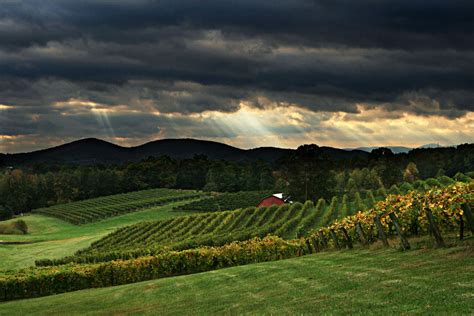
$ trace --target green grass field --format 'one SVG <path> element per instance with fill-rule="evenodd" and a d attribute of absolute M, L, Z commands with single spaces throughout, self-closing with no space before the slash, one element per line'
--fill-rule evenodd
<path fill-rule="evenodd" d="M 286 260 L 279 259 L 311 253 L 313 239 L 297 239 L 280 248 L 274 248 L 264 239 L 264 252 L 259 252 L 258 243 L 250 243 L 248 248 L 211 249 L 198 249 L 194 252 L 159 254 L 151 267 L 142 258 L 105 264 L 36 268 L 10 273 L 6 271 L 32 266 L 37 259 L 60 259 L 72 255 L 81 249 L 106 261 L 118 258 L 108 256 L 106 251 L 134 251 L 144 246 L 169 245 L 183 241 L 200 246 L 220 238 L 234 240 L 243 233 L 269 232 L 290 239 L 344 216 L 354 213 L 355 207 L 346 197 L 339 201 L 335 198 L 328 203 L 319 201 L 316 206 L 311 202 L 265 208 L 218 212 L 195 215 L 172 210 L 190 201 L 181 201 L 108 218 L 90 224 L 76 225 L 55 218 L 37 214 L 22 217 L 29 227 L 28 235 L 0 235 L 0 241 L 26 242 L 20 245 L 0 245 L 0 272 L 3 298 L 17 300 L 0 304 L 0 315 L 36 315 L 59 314 L 63 315 L 160 314 L 346 314 L 474 314 L 474 237 L 466 228 L 464 241 L 458 241 L 459 227 L 443 225 L 443 236 L 448 247 L 436 249 L 434 238 L 426 234 L 410 234 L 411 250 L 404 252 L 398 250 L 399 238 L 389 233 L 391 248 L 383 248 L 379 240 L 368 246 L 356 242 L 353 250 L 336 251 L 331 246 L 322 252 Z M 467 185 L 421 194 L 419 198 L 426 196 L 435 207 L 438 200 L 470 203 L 472 189 Z M 403 198 L 399 197 L 395 205 L 402 210 L 397 213 L 400 221 L 418 210 L 402 208 L 415 197 L 409 195 Z M 261 264 L 269 250 L 282 252 L 268 260 L 279 260 Z M 226 258 L 235 264 L 249 264 L 223 269 Z M 98 289 L 94 287 L 126 283 L 130 284 Z M 162 274 L 150 274 L 154 268 L 162 268 Z M 87 290 L 50 295 L 87 287 Z M 132 283 L 158 277 L 155 281 Z M 51 295 L 33 299 L 18 298 Z M 165 276 L 185 274 L 183 272 L 194 274 L 171 277 Z M 59 263 L 46 261 L 45 266 Z M 335 246 L 338 239 L 333 231 Z M 284 252 L 296 248 L 295 253 Z M 76 273 L 85 273 L 84 279 Z"/>
<path fill-rule="evenodd" d="M 158 207 L 151 208 L 146 210 L 109 218 L 98 222 L 78 226 L 55 218 L 37 214 L 28 215 L 20 218 L 27 223 L 29 230 L 28 235 L 0 235 L 0 241 L 10 241 L 33 242 L 29 244 L 15 245 L 0 245 L 0 270 L 8 270 L 21 268 L 33 265 L 36 259 L 47 258 L 59 258 L 73 254 L 78 250 L 89 246 L 91 242 L 98 240 L 116 229 L 123 226 L 129 225 L 148 220 L 159 220 L 191 214 L 188 212 L 181 212 L 173 211 L 173 208 L 189 201 L 182 201 Z"/>
<path fill-rule="evenodd" d="M 350 314 L 474 314 L 474 239 L 470 239 L 453 247 L 441 249 L 424 248 L 403 252 L 392 249 L 387 250 L 365 249 L 338 252 L 332 251 L 286 260 L 242 266 L 202 273 L 107 288 L 92 289 L 34 299 L 0 303 L 0 315 L 80 315 L 141 314 L 158 315 L 221 314 Z"/>

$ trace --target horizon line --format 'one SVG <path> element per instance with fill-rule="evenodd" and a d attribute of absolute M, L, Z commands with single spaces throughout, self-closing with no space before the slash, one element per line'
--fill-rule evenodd
<path fill-rule="evenodd" d="M 327 147 L 350 151 L 353 150 L 358 150 L 367 151 L 362 148 L 366 149 L 371 148 L 375 149 L 378 148 L 389 148 L 400 147 L 410 149 L 414 149 L 423 148 L 423 146 L 434 145 L 438 147 L 453 147 L 464 144 L 470 144 L 469 142 L 456 144 L 427 143 L 413 147 L 405 145 L 369 145 L 353 147 L 340 147 L 330 146 L 313 143 L 302 143 L 297 147 L 293 148 L 291 147 L 261 146 L 244 148 L 229 144 L 225 142 L 207 139 L 194 138 L 190 137 L 172 138 L 174 137 L 157 139 L 130 146 L 122 145 L 112 141 L 95 137 L 84 137 L 58 144 L 29 151 L 9 152 L 0 152 L 0 154 L 6 155 L 25 154 L 46 150 L 55 148 L 85 140 L 95 140 L 100 141 L 124 148 L 134 148 L 155 142 L 169 140 L 190 140 L 208 142 L 221 144 L 242 150 L 251 150 L 261 148 L 272 148 L 294 150 L 303 145 L 314 144 L 320 147 Z"/>

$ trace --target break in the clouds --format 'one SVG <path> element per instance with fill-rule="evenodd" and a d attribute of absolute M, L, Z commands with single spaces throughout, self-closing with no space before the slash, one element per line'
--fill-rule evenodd
<path fill-rule="evenodd" d="M 101 137 L 127 146 L 164 137 L 191 137 L 217 140 L 243 147 L 268 145 L 290 147 L 309 142 L 344 147 L 379 145 L 419 145 L 432 142 L 451 144 L 474 141 L 473 113 L 474 109 L 474 3 L 470 1 L 318 1 L 314 0 L 276 1 L 221 1 L 86 0 L 82 1 L 56 0 L 0 0 L 0 151 L 12 152 L 36 149 L 83 137 Z"/>

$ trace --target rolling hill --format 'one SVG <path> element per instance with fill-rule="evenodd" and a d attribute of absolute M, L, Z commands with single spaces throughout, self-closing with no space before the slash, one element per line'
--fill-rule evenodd
<path fill-rule="evenodd" d="M 310 233 L 308 237 L 285 240 L 279 237 L 292 238 L 304 235 L 305 228 L 317 227 L 331 222 L 337 217 L 350 215 L 347 205 L 337 206 L 331 201 L 328 212 L 322 212 L 325 203 L 320 199 L 315 207 L 311 201 L 264 208 L 250 208 L 242 210 L 208 213 L 185 216 L 171 216 L 170 210 L 176 206 L 164 207 L 158 220 L 137 221 L 135 225 L 123 225 L 106 236 L 104 231 L 90 236 L 91 246 L 78 251 L 74 256 L 56 260 L 36 260 L 36 268 L 3 271 L 0 275 L 0 300 L 13 300 L 99 287 L 105 287 L 207 271 L 261 262 L 286 259 L 335 250 L 342 251 L 365 248 L 380 249 L 382 243 L 388 248 L 398 247 L 398 237 L 404 250 L 419 249 L 417 243 L 424 238 L 433 246 L 433 237 L 427 237 L 428 225 L 434 233 L 437 247 L 444 247 L 464 238 L 464 225 L 459 223 L 458 217 L 470 213 L 472 183 L 458 183 L 442 188 L 437 188 L 424 192 L 410 192 L 403 196 L 390 195 L 373 209 L 339 220 Z M 124 218 L 106 219 L 99 225 L 104 228 L 117 227 L 118 221 L 124 224 Z M 249 231 L 249 236 L 242 239 L 232 233 L 236 230 L 240 233 Z M 470 215 L 465 217 L 469 230 L 474 231 Z M 220 233 L 224 233 L 228 241 L 220 244 Z M 141 212 L 127 214 L 129 219 L 139 216 Z M 389 221 L 394 222 L 397 233 L 392 230 Z M 164 248 L 147 248 L 160 243 Z M 439 230 L 445 238 L 445 242 L 440 242 Z M 419 207 L 413 208 L 414 202 L 421 203 Z M 85 226 L 81 229 L 89 230 L 92 226 Z M 249 239 L 256 234 L 261 238 Z M 140 253 L 134 252 L 144 245 Z M 18 265 L 16 260 L 8 266 Z M 71 240 L 72 234 L 68 233 L 67 239 Z M 37 244 L 45 242 L 38 238 Z M 267 236 L 268 231 L 275 236 Z M 406 237 L 410 237 L 410 246 Z"/>
<path fill-rule="evenodd" d="M 452 315 L 474 313 L 472 299 L 474 268 L 474 240 L 470 239 L 449 248 L 427 249 L 423 239 L 417 248 L 407 253 L 394 249 L 375 249 L 359 248 L 352 251 L 324 252 L 291 259 L 253 264 L 194 274 L 160 279 L 124 285 L 95 289 L 90 289 L 38 298 L 0 303 L 0 315 L 135 315 L 175 315 L 282 314 L 367 314 L 417 314 Z"/>
<path fill-rule="evenodd" d="M 135 147 L 124 147 L 94 138 L 87 138 L 58 146 L 32 152 L 0 155 L 0 163 L 9 166 L 38 163 L 72 163 L 83 164 L 106 163 L 120 163 L 128 161 L 135 161 L 147 158 L 151 156 L 156 157 L 164 155 L 174 158 L 191 158 L 195 155 L 206 155 L 209 159 L 238 161 L 251 160 L 261 160 L 272 162 L 294 151 L 289 149 L 270 147 L 262 147 L 245 150 L 217 142 L 192 139 L 166 139 L 154 141 Z M 346 150 L 329 147 L 320 147 L 322 152 L 335 159 L 340 159 L 358 157 L 364 158 L 368 156 L 366 152 L 359 150 Z"/>

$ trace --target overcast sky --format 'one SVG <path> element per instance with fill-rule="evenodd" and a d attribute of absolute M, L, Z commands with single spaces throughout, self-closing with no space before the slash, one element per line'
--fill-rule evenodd
<path fill-rule="evenodd" d="M 263 146 L 295 147 L 303 143 L 345 147 L 392 145 L 416 146 L 428 143 L 456 144 L 474 141 L 474 1 L 376 0 L 367 1 L 309 0 L 266 1 L 256 0 L 215 1 L 143 0 L 0 0 L 0 152 L 28 151 L 87 137 L 96 137 L 129 146 L 164 138 L 188 137 L 220 141 L 244 148 Z"/>

